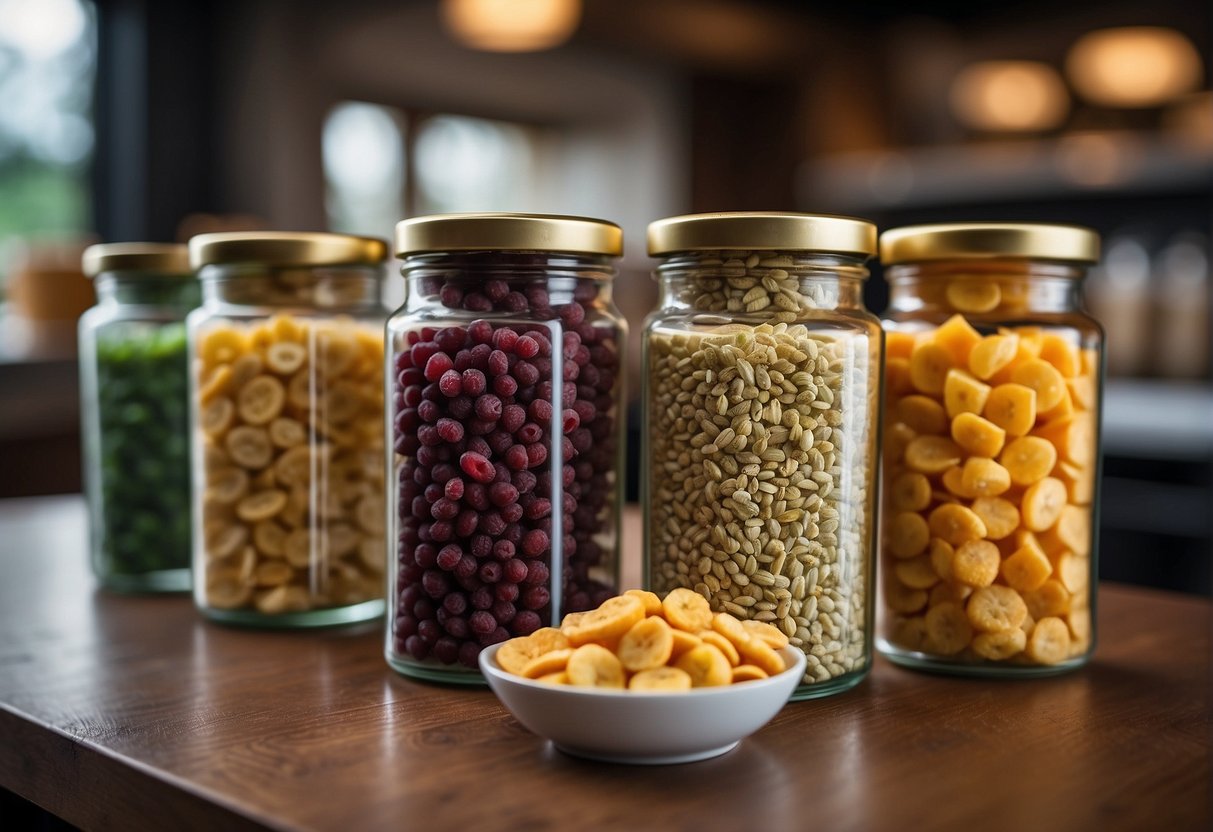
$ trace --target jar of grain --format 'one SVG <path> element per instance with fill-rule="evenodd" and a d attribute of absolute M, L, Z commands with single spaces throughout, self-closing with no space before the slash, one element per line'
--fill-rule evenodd
<path fill-rule="evenodd" d="M 1081 309 L 1080 284 L 1087 267 L 1099 259 L 1099 236 L 1085 228 L 1039 224 L 968 223 L 906 227 L 882 234 L 881 251 L 891 291 L 887 322 L 886 393 L 883 450 L 881 651 L 898 664 L 969 675 L 1027 676 L 1055 674 L 1084 664 L 1093 652 L 1099 457 L 1099 422 L 1104 339 L 1100 326 Z"/>
<path fill-rule="evenodd" d="M 193 432 L 195 601 L 206 617 L 235 624 L 292 627 L 338 624 L 375 619 L 384 611 L 385 525 L 383 446 L 383 310 L 380 295 L 387 245 L 381 240 L 326 233 L 244 232 L 200 235 L 189 240 L 190 259 L 202 282 L 204 304 L 188 318 Z"/>
<path fill-rule="evenodd" d="M 407 302 L 388 322 L 390 524 L 391 597 L 385 656 L 394 669 L 409 676 L 451 682 L 483 683 L 476 664 L 481 648 L 560 622 L 565 614 L 594 609 L 617 591 L 622 468 L 622 355 L 627 327 L 612 298 L 615 259 L 622 253 L 622 231 L 613 223 L 585 218 L 519 214 L 468 214 L 420 217 L 397 224 L 396 249 L 407 284 Z"/>
<path fill-rule="evenodd" d="M 156 243 L 116 243 L 90 246 L 83 254 L 83 273 L 93 278 L 99 303 L 80 318 L 79 335 L 84 478 L 88 500 L 93 571 L 103 585 L 122 591 L 186 591 L 190 589 L 191 527 L 186 333 L 185 318 L 200 302 L 199 286 L 191 270 L 185 245 Z"/>
<path fill-rule="evenodd" d="M 647 321 L 644 338 L 642 498 L 645 522 L 645 573 L 648 587 L 662 595 L 681 586 L 702 594 L 715 610 L 776 625 L 808 658 L 807 673 L 792 698 L 806 699 L 844 691 L 861 681 L 870 668 L 877 428 L 882 337 L 879 322 L 862 304 L 865 263 L 876 250 L 875 226 L 859 219 L 799 214 L 729 213 L 676 217 L 651 224 L 648 234 L 649 253 L 664 258 L 656 270 L 661 306 Z"/>

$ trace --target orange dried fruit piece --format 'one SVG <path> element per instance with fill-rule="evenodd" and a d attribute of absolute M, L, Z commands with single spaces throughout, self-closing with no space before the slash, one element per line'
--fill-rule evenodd
<path fill-rule="evenodd" d="M 725 655 L 731 666 L 735 667 L 741 664 L 741 658 L 736 647 L 730 640 L 720 633 L 713 630 L 704 630 L 698 634 L 704 643 L 713 645 Z"/>
<path fill-rule="evenodd" d="M 961 466 L 955 466 L 945 471 L 941 479 L 944 486 L 950 494 L 967 499 L 971 499 L 977 495 L 969 492 L 963 481 L 963 471 Z"/>
<path fill-rule="evenodd" d="M 707 687 L 727 685 L 732 682 L 732 668 L 724 654 L 717 647 L 705 643 L 701 643 L 680 656 L 674 665 L 689 676 L 693 687 Z"/>
<path fill-rule="evenodd" d="M 622 594 L 634 597 L 640 600 L 644 607 L 646 617 L 651 616 L 658 616 L 662 614 L 663 608 L 661 599 L 657 594 L 650 591 L 637 589 L 629 589 Z"/>
<path fill-rule="evenodd" d="M 1037 620 L 1027 644 L 1025 652 L 1030 659 L 1038 664 L 1051 665 L 1056 664 L 1068 658 L 1070 653 L 1070 631 L 1061 618 L 1051 616 Z"/>
<path fill-rule="evenodd" d="M 620 639 L 616 655 L 627 670 L 635 672 L 665 665 L 669 659 L 673 648 L 673 638 L 670 627 L 661 616 L 648 616 L 635 623 Z"/>
<path fill-rule="evenodd" d="M 953 354 L 945 347 L 935 342 L 926 342 L 916 346 L 910 360 L 910 379 L 914 388 L 922 393 L 939 395 L 943 393 L 948 370 L 952 368 L 954 361 Z"/>
<path fill-rule="evenodd" d="M 1003 661 L 1023 652 L 1027 642 L 1027 635 L 1024 630 L 1018 629 L 996 632 L 986 632 L 980 633 L 974 638 L 971 646 L 974 652 L 981 657 L 993 661 Z"/>
<path fill-rule="evenodd" d="M 199 343 L 199 355 L 207 369 L 218 364 L 230 364 L 250 349 L 250 345 L 247 336 L 241 331 L 231 328 L 216 328 L 202 334 Z"/>
<path fill-rule="evenodd" d="M 1075 408 L 1084 411 L 1090 411 L 1095 409 L 1097 404 L 1097 388 L 1093 377 L 1084 375 L 1076 378 L 1067 378 L 1066 383 L 1069 394 Z"/>
<path fill-rule="evenodd" d="M 1036 404 L 1038 412 L 1046 412 L 1058 405 L 1066 393 L 1065 380 L 1055 367 L 1041 359 L 1032 359 L 1016 366 L 1011 373 L 1011 382 L 1031 388 L 1036 392 Z"/>
<path fill-rule="evenodd" d="M 916 436 L 905 446 L 905 462 L 912 469 L 925 474 L 938 474 L 961 462 L 963 455 L 962 449 L 953 440 L 943 436 Z"/>
<path fill-rule="evenodd" d="M 1013 361 L 1018 354 L 1019 338 L 1016 334 L 1000 334 L 983 337 L 972 349 L 968 357 L 967 367 L 976 378 L 984 380 L 989 379 Z"/>
<path fill-rule="evenodd" d="M 986 526 L 979 516 L 967 507 L 957 504 L 947 504 L 936 507 L 929 515 L 928 525 L 931 536 L 940 538 L 954 546 L 959 546 L 967 542 L 981 539 L 986 536 Z"/>
<path fill-rule="evenodd" d="M 287 505 L 287 495 L 285 491 L 278 489 L 267 489 L 249 495 L 240 500 L 236 507 L 236 514 L 242 520 L 252 523 L 268 520 L 276 515 Z"/>
<path fill-rule="evenodd" d="M 1050 529 L 1057 521 L 1066 503 L 1068 494 L 1064 483 L 1054 477 L 1046 477 L 1028 488 L 1024 494 L 1021 507 L 1022 524 L 1031 531 L 1041 532 Z"/>
<path fill-rule="evenodd" d="M 959 603 L 943 602 L 933 607 L 927 612 L 925 619 L 929 648 L 934 652 L 945 655 L 954 655 L 969 645 L 973 636 L 972 626 L 964 610 Z"/>
<path fill-rule="evenodd" d="M 998 307 L 1002 299 L 1002 294 L 999 284 L 993 281 L 970 278 L 961 278 L 950 281 L 945 291 L 945 297 L 950 306 L 958 311 L 972 313 L 982 313 L 992 311 Z"/>
<path fill-rule="evenodd" d="M 1009 587 L 998 585 L 991 585 L 976 589 L 967 602 L 966 611 L 970 621 L 976 629 L 986 632 L 996 632 L 1010 630 L 1023 631 L 1018 629 L 1028 614 L 1027 606 L 1017 591 Z"/>
<path fill-rule="evenodd" d="M 885 349 L 887 358 L 903 358 L 908 359 L 912 353 L 916 340 L 915 333 L 903 332 L 889 329 L 885 334 Z"/>
<path fill-rule="evenodd" d="M 940 578 L 932 565 L 930 555 L 924 554 L 911 559 L 898 561 L 893 566 L 895 575 L 902 584 L 913 589 L 928 589 L 938 583 Z"/>
<path fill-rule="evenodd" d="M 1041 548 L 1033 542 L 1025 542 L 1003 561 L 1000 572 L 1007 585 L 1021 593 L 1030 593 L 1040 588 L 1053 573 L 1053 566 Z"/>
<path fill-rule="evenodd" d="M 546 684 L 553 685 L 568 685 L 570 684 L 567 672 L 561 671 L 545 675 L 538 678 L 535 681 Z"/>
<path fill-rule="evenodd" d="M 573 648 L 560 648 L 542 653 L 528 661 L 519 675 L 532 679 L 536 679 L 553 674 L 565 672 L 569 661 L 574 652 Z"/>
<path fill-rule="evenodd" d="M 1060 581 L 1051 577 L 1035 590 L 1028 592 L 1023 596 L 1030 615 L 1037 620 L 1050 616 L 1058 616 L 1066 614 L 1070 610 L 1071 604 L 1070 593 Z"/>
<path fill-rule="evenodd" d="M 1029 486 L 1040 481 L 1050 474 L 1057 462 L 1057 450 L 1048 440 L 1034 436 L 1026 436 L 1015 439 L 1006 445 L 998 461 L 1008 470 L 1013 484 L 1021 486 Z"/>
<path fill-rule="evenodd" d="M 246 424 L 263 425 L 270 423 L 281 413 L 286 397 L 285 388 L 278 379 L 267 375 L 258 375 L 250 380 L 241 387 L 237 400 L 240 417 Z"/>
<path fill-rule="evenodd" d="M 954 418 L 962 413 L 982 414 L 992 388 L 961 369 L 953 368 L 948 373 L 945 380 L 944 395 L 946 414 L 948 418 Z"/>
<path fill-rule="evenodd" d="M 1093 462 L 1095 453 L 1094 424 L 1091 414 L 1075 413 L 1070 416 L 1044 425 L 1032 431 L 1032 435 L 1045 439 L 1054 445 L 1060 457 L 1078 466 L 1087 466 Z"/>
<path fill-rule="evenodd" d="M 994 387 L 987 398 L 983 413 L 985 418 L 1013 436 L 1023 436 L 1033 429 L 1036 418 L 1036 394 L 1034 389 L 1017 384 L 1007 383 Z"/>
<path fill-rule="evenodd" d="M 932 568 L 941 580 L 948 581 L 952 580 L 952 562 L 955 551 L 953 546 L 940 538 L 931 538 L 927 555 L 930 561 Z"/>
<path fill-rule="evenodd" d="M 1067 622 L 1074 641 L 1084 644 L 1089 643 L 1091 632 L 1091 618 L 1089 609 L 1084 609 L 1080 610 L 1072 610 L 1067 616 Z"/>
<path fill-rule="evenodd" d="M 908 588 L 896 581 L 890 581 L 886 580 L 884 594 L 885 603 L 891 610 L 901 613 L 914 613 L 919 611 L 927 604 L 928 598 L 927 592 Z"/>
<path fill-rule="evenodd" d="M 1091 564 L 1089 559 L 1076 556 L 1072 553 L 1066 552 L 1058 557 L 1055 564 L 1056 572 L 1061 583 L 1071 594 L 1073 600 L 1085 594 L 1089 586 Z"/>
<path fill-rule="evenodd" d="M 910 371 L 910 359 L 906 357 L 887 357 L 885 364 L 885 370 L 886 390 L 893 395 L 900 395 L 913 392 L 914 388 Z"/>
<path fill-rule="evenodd" d="M 288 376 L 293 374 L 301 368 L 307 359 L 307 349 L 301 344 L 291 341 L 280 341 L 269 346 L 266 351 L 266 364 L 270 370 L 280 375 Z"/>
<path fill-rule="evenodd" d="M 274 449 L 265 428 L 247 425 L 232 428 L 224 437 L 224 447 L 232 460 L 243 467 L 251 469 L 260 469 L 269 464 L 273 457 Z"/>
<path fill-rule="evenodd" d="M 707 599 L 692 590 L 684 588 L 676 588 L 668 593 L 662 602 L 664 618 L 672 627 L 695 633 L 710 627 L 713 613 Z"/>
<path fill-rule="evenodd" d="M 637 672 L 628 682 L 628 689 L 643 692 L 677 692 L 690 690 L 692 686 L 692 678 L 684 671 L 675 667 L 660 667 Z"/>
<path fill-rule="evenodd" d="M 751 620 L 743 620 L 741 623 L 746 632 L 753 637 L 757 638 L 776 650 L 789 646 L 789 637 L 778 628 L 766 622 Z"/>
<path fill-rule="evenodd" d="M 971 540 L 958 546 L 952 559 L 951 570 L 953 581 L 977 588 L 991 585 L 998 575 L 1001 559 L 999 550 L 994 544 L 984 540 Z"/>
<path fill-rule="evenodd" d="M 702 643 L 702 639 L 693 633 L 678 629 L 671 628 L 672 644 L 671 659 L 674 659 L 698 645 Z"/>
<path fill-rule="evenodd" d="M 626 680 L 626 676 L 622 663 L 610 650 L 596 643 L 588 643 L 577 647 L 568 657 L 565 671 L 568 675 L 569 683 L 574 686 L 614 689 L 624 689 Z M 643 615 L 643 607 L 636 602 L 637 607 Z"/>
<path fill-rule="evenodd" d="M 927 521 L 917 512 L 905 511 L 895 515 L 889 525 L 888 534 L 888 549 L 895 557 L 902 558 L 914 557 L 925 550 L 931 537 Z"/>
<path fill-rule="evenodd" d="M 934 331 L 929 341 L 945 349 L 951 357 L 951 364 L 960 367 L 967 366 L 970 352 L 981 339 L 981 335 L 976 331 L 962 315 L 956 314 L 949 318 Z M 942 386 L 938 392 L 942 391 Z"/>
<path fill-rule="evenodd" d="M 1053 366 L 1063 377 L 1071 378 L 1081 375 L 1081 362 L 1078 347 L 1056 333 L 1043 333 L 1040 338 L 1041 349 L 1039 357 Z"/>
<path fill-rule="evenodd" d="M 1091 517 L 1088 509 L 1072 505 L 1067 505 L 1062 508 L 1057 522 L 1052 531 L 1057 537 L 1060 543 L 1080 557 L 1089 556 L 1091 549 Z"/>
<path fill-rule="evenodd" d="M 596 609 L 582 613 L 571 622 L 572 615 L 565 617 L 560 629 L 571 645 L 576 646 L 585 645 L 591 642 L 612 642 L 619 639 L 638 622 L 645 618 L 644 606 L 640 600 L 632 596 L 623 595 L 610 598 Z M 691 594 L 691 590 L 682 590 Z"/>
<path fill-rule="evenodd" d="M 962 471 L 962 485 L 965 491 L 975 497 L 991 497 L 1000 495 L 1009 489 L 1011 485 L 1010 473 L 1002 465 L 989 458 L 971 457 L 965 461 Z"/>
<path fill-rule="evenodd" d="M 1019 510 L 1012 502 L 1001 497 L 979 497 L 972 502 L 970 509 L 982 520 L 986 530 L 984 537 L 989 540 L 1001 540 L 1009 536 L 1019 527 L 1021 518 Z"/>
<path fill-rule="evenodd" d="M 966 585 L 948 582 L 941 582 L 931 589 L 928 598 L 928 606 L 933 607 L 945 602 L 962 603 L 973 593 L 973 588 Z"/>
<path fill-rule="evenodd" d="M 921 511 L 929 506 L 931 498 L 931 487 L 930 482 L 925 475 L 917 472 L 904 472 L 894 477 L 889 487 L 889 506 L 896 511 Z"/>
<path fill-rule="evenodd" d="M 992 458 L 1002 450 L 1007 432 L 990 421 L 969 411 L 961 414 L 952 420 L 951 435 L 954 441 L 968 453 L 974 456 Z"/>
<path fill-rule="evenodd" d="M 892 640 L 898 645 L 906 649 L 917 652 L 922 652 L 929 649 L 929 640 L 925 616 L 914 616 L 903 620 L 895 628 Z"/>
<path fill-rule="evenodd" d="M 1094 478 L 1092 470 L 1062 460 L 1057 466 L 1057 472 L 1059 476 L 1067 485 L 1070 503 L 1080 506 L 1089 506 L 1094 500 Z"/>
<path fill-rule="evenodd" d="M 740 682 L 760 680 L 760 679 L 769 678 L 769 674 L 760 668 L 752 664 L 743 664 L 732 668 L 732 677 L 731 681 L 735 684 Z"/>
<path fill-rule="evenodd" d="M 925 395 L 916 394 L 906 396 L 896 403 L 894 410 L 897 419 L 906 424 L 918 434 L 942 434 L 947 431 L 948 419 L 943 407 L 938 401 Z"/>
<path fill-rule="evenodd" d="M 893 461 L 899 461 L 903 458 L 904 454 L 910 443 L 916 436 L 915 432 L 907 425 L 899 422 L 895 422 L 887 427 L 884 438 L 884 455 L 886 459 Z"/>
<path fill-rule="evenodd" d="M 206 435 L 212 437 L 220 437 L 232 425 L 236 410 L 231 400 L 225 397 L 217 397 L 204 404 L 199 415 L 199 426 Z"/>

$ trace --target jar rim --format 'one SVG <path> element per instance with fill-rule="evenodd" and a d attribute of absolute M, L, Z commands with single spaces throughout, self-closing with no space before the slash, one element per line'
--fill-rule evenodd
<path fill-rule="evenodd" d="M 85 249 L 82 255 L 81 266 L 83 274 L 91 279 L 108 272 L 139 272 L 151 275 L 175 278 L 193 277 L 187 246 L 183 244 L 147 242 L 122 242 L 116 243 L 94 244 Z"/>
<path fill-rule="evenodd" d="M 682 215 L 658 220 L 648 226 L 647 240 L 649 256 L 656 256 L 692 251 L 728 250 L 803 251 L 863 256 L 865 260 L 875 254 L 877 249 L 876 228 L 874 223 L 858 218 L 837 215 L 784 212 L 718 212 Z"/>
<path fill-rule="evenodd" d="M 389 253 L 386 241 L 378 238 L 323 232 L 258 231 L 254 232 L 230 232 L 201 234 L 190 239 L 188 244 L 190 264 L 197 269 L 213 265 L 252 264 L 270 266 L 303 266 L 376 265 L 385 262 Z"/>
<path fill-rule="evenodd" d="M 620 257 L 623 247 L 623 231 L 617 224 L 604 220 L 579 216 L 496 212 L 492 213 L 457 213 L 420 216 L 400 221 L 395 227 L 395 252 L 398 257 L 446 251 L 466 251 L 553 252 Z"/>
<path fill-rule="evenodd" d="M 912 225 L 886 231 L 880 235 L 880 260 L 887 265 L 939 260 L 990 259 L 1024 259 L 1093 264 L 1100 260 L 1100 236 L 1093 230 L 1079 225 L 1036 223 L 998 222 L 970 222 Z"/>

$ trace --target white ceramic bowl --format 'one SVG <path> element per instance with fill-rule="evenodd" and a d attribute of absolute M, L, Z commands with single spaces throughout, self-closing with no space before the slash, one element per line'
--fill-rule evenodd
<path fill-rule="evenodd" d="M 508 710 L 530 731 L 551 741 L 563 752 L 592 759 L 637 764 L 666 764 L 692 762 L 723 754 L 768 722 L 787 701 L 803 675 L 806 660 L 802 651 L 788 647 L 779 651 L 789 668 L 782 673 L 767 679 L 676 693 L 609 691 L 543 684 L 501 670 L 495 659 L 499 644 L 481 651 L 479 665 L 490 686 Z"/>

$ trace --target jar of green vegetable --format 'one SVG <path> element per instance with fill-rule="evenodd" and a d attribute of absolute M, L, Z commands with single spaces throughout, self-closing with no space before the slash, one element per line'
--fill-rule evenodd
<path fill-rule="evenodd" d="M 142 243 L 92 245 L 83 255 L 83 272 L 94 280 L 98 303 L 81 317 L 79 335 L 84 475 L 89 510 L 92 564 L 99 581 L 112 589 L 127 591 L 184 591 L 190 588 L 191 526 L 188 403 L 188 364 L 184 318 L 200 301 L 200 290 L 189 266 L 185 245 Z"/>

